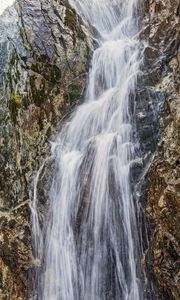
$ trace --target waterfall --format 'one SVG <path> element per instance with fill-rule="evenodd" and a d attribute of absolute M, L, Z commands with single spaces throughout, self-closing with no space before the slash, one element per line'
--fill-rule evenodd
<path fill-rule="evenodd" d="M 134 93 L 140 70 L 140 44 L 137 34 L 138 30 L 136 16 L 137 0 L 70 0 L 71 4 L 81 16 L 85 16 L 96 31 L 96 41 L 98 46 L 93 55 L 84 103 L 78 107 L 63 127 L 52 146 L 52 155 L 55 165 L 49 196 L 50 201 L 46 224 L 42 233 L 38 223 L 36 185 L 35 190 L 35 200 L 33 204 L 33 231 L 38 251 L 42 255 L 43 267 L 39 275 L 38 300 L 137 300 L 144 299 L 140 268 L 140 260 L 138 231 L 136 217 L 136 205 L 132 190 L 133 186 L 130 174 L 131 166 L 136 158 L 137 144 L 134 132 L 132 112 L 130 108 L 134 102 Z"/>

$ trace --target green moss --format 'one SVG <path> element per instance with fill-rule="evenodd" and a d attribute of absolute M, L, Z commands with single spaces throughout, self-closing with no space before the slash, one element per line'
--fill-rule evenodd
<path fill-rule="evenodd" d="M 21 28 L 19 29 L 21 38 L 24 39 L 25 35 L 25 31 L 23 27 L 19 27 Z"/>
<path fill-rule="evenodd" d="M 14 123 L 16 123 L 18 108 L 20 108 L 22 106 L 23 102 L 23 100 L 19 93 L 13 92 L 12 92 L 10 96 L 9 106 L 9 110 L 11 114 L 11 118 Z"/>
<path fill-rule="evenodd" d="M 23 45 L 26 50 L 28 51 L 32 51 L 32 48 L 26 43 L 23 44 Z"/>
<path fill-rule="evenodd" d="M 16 93 L 12 93 L 10 97 L 11 102 L 12 102 L 18 106 L 21 106 L 23 102 L 22 97 L 18 94 Z"/>

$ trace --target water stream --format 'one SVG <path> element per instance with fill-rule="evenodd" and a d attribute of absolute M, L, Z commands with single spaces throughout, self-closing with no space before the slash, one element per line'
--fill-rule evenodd
<path fill-rule="evenodd" d="M 70 0 L 71 4 L 81 16 L 85 16 L 96 30 L 96 37 L 98 46 L 93 55 L 86 94 L 84 103 L 78 107 L 64 126 L 52 146 L 52 156 L 55 162 L 54 174 L 49 194 L 50 203 L 45 230 L 41 232 L 38 219 L 36 187 L 35 187 L 33 210 L 33 230 L 39 255 L 43 255 L 43 269 L 39 277 L 38 300 L 137 300 L 144 299 L 141 274 L 138 232 L 136 217 L 135 202 L 132 192 L 133 184 L 130 178 L 131 165 L 136 158 L 137 144 L 134 133 L 131 109 L 133 105 L 135 88 L 140 69 L 141 60 L 140 55 L 140 44 L 137 34 L 138 30 L 136 16 L 136 0 Z"/>

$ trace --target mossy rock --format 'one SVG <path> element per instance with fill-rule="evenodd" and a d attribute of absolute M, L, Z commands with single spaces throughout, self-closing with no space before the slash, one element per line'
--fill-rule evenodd
<path fill-rule="evenodd" d="M 18 109 L 20 109 L 21 108 L 23 104 L 23 100 L 19 93 L 13 92 L 12 92 L 10 96 L 9 103 L 9 110 L 11 114 L 11 118 L 14 124 L 15 123 L 16 123 Z"/>
<path fill-rule="evenodd" d="M 84 39 L 84 34 L 81 28 L 78 24 L 77 20 L 77 16 L 76 12 L 72 9 L 67 8 L 66 10 L 65 21 L 65 25 L 75 33 L 80 39 Z"/>
<path fill-rule="evenodd" d="M 23 104 L 23 100 L 21 96 L 17 93 L 12 93 L 10 98 L 11 102 L 17 105 L 17 106 L 21 106 Z"/>
<path fill-rule="evenodd" d="M 39 88 L 37 88 L 35 83 L 36 79 L 37 79 L 35 75 L 34 75 L 30 77 L 30 84 L 31 88 L 32 98 L 34 102 L 37 106 L 41 106 L 42 102 L 43 104 L 44 102 L 47 98 L 48 91 L 47 90 L 46 85 L 46 81 L 43 77 L 41 80 L 41 83 Z"/>
<path fill-rule="evenodd" d="M 76 85 L 71 85 L 71 88 L 69 92 L 65 94 L 65 101 L 67 102 L 71 105 L 81 100 L 82 96 L 82 90 L 80 86 Z"/>
<path fill-rule="evenodd" d="M 23 45 L 26 51 L 32 51 L 32 48 L 28 45 L 30 44 L 24 43 Z"/>

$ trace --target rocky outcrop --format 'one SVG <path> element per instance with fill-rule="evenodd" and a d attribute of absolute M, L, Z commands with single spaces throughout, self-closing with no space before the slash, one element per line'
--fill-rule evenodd
<path fill-rule="evenodd" d="M 81 99 L 86 77 L 86 73 L 92 46 L 91 40 L 86 34 L 86 25 L 76 14 L 66 0 L 59 1 L 53 0 L 18 0 L 15 7 L 6 12 L 0 20 L 0 159 L 1 166 L 0 179 L 0 299 L 28 299 L 32 296 L 31 292 L 33 284 L 32 280 L 37 263 L 34 259 L 30 226 L 30 208 L 33 196 L 30 189 L 33 181 L 33 176 L 49 153 L 49 147 L 48 138 L 54 134 L 59 127 L 63 119 Z M 180 165 L 179 148 L 180 81 L 179 18 L 180 6 L 178 0 L 150 0 L 145 2 L 145 16 L 143 20 L 143 29 L 140 33 L 143 40 L 148 42 L 144 52 L 144 60 L 143 75 L 137 90 L 135 113 L 136 117 L 135 121 L 140 142 L 143 159 L 133 169 L 133 178 L 139 183 L 143 168 L 147 166 L 154 153 L 150 169 L 146 175 L 146 183 L 147 201 L 145 211 L 149 225 L 149 232 L 150 240 L 147 251 L 147 263 L 148 275 L 155 277 L 162 292 L 162 297 L 155 292 L 158 299 L 180 299 L 179 267 L 180 263 L 179 228 L 180 203 L 179 196 L 180 191 L 179 172 Z M 44 207 L 45 198 L 44 191 L 47 181 L 47 170 L 42 171 L 43 190 L 39 187 L 39 195 L 40 205 Z M 139 187 L 135 193 L 140 192 Z M 148 299 L 152 299 L 151 293 Z"/>
<path fill-rule="evenodd" d="M 178 0 L 150 0 L 147 4 L 147 11 L 145 23 L 145 36 L 149 36 L 149 45 L 145 57 L 149 63 L 149 85 L 150 89 L 160 96 L 164 103 L 163 113 L 159 121 L 160 125 L 160 136 L 158 146 L 152 161 L 150 169 L 146 177 L 148 183 L 147 190 L 147 201 L 146 214 L 151 224 L 150 247 L 150 251 L 152 255 L 152 264 L 159 286 L 167 299 L 180 299 L 180 233 L 180 183 L 179 179 L 180 163 L 180 146 L 179 142 L 180 126 L 180 17 L 180 5 Z M 152 62 L 154 63 L 152 68 Z"/>
<path fill-rule="evenodd" d="M 86 73 L 92 46 L 91 41 L 86 34 L 85 22 L 80 19 L 66 1 L 18 0 L 16 5 L 3 15 L 0 22 L 0 35 L 1 75 L 0 90 L 1 94 L 0 121 L 1 134 L 0 155 L 1 166 L 0 179 L 0 299 L 29 299 L 32 285 L 32 276 L 35 263 L 33 256 L 31 244 L 30 217 L 30 207 L 33 196 L 29 192 L 33 179 L 33 175 L 49 152 L 49 146 L 48 139 L 55 131 L 64 117 L 77 102 L 81 100 L 86 77 Z"/>

